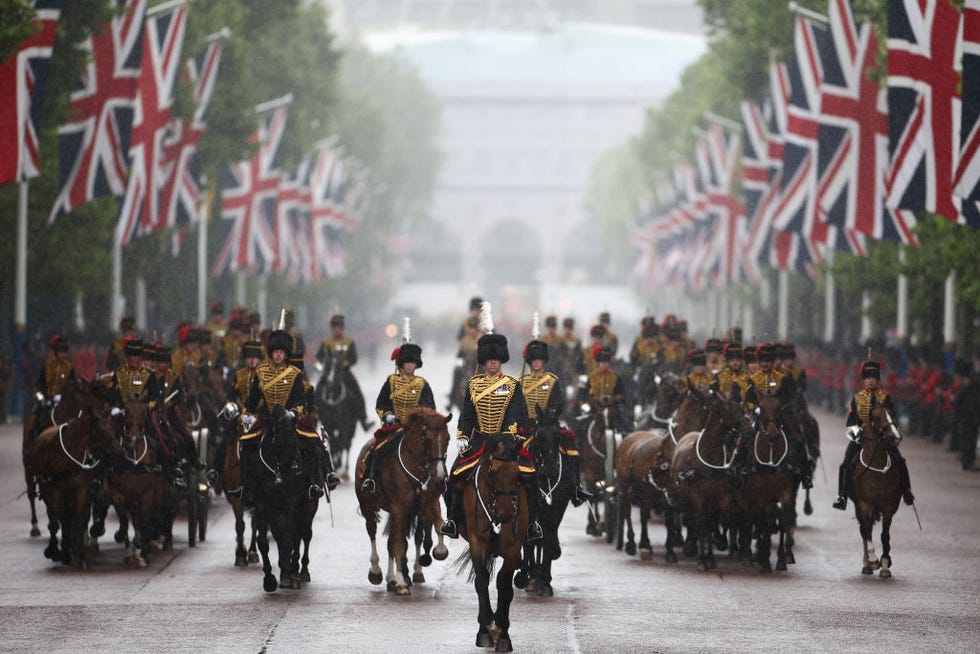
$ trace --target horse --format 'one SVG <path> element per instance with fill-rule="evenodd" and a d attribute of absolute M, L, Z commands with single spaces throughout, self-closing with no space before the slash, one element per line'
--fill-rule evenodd
<path fill-rule="evenodd" d="M 257 548 L 257 534 L 254 526 L 250 524 L 251 541 L 248 550 L 244 547 L 245 515 L 242 492 L 240 450 L 242 446 L 238 440 L 238 430 L 236 418 L 229 415 L 225 412 L 221 414 L 221 429 L 225 431 L 226 436 L 223 440 L 226 451 L 221 477 L 226 499 L 232 508 L 235 520 L 236 540 L 235 567 L 245 567 L 250 563 L 255 563 L 259 560 Z"/>
<path fill-rule="evenodd" d="M 524 547 L 524 557 L 529 579 L 526 590 L 547 597 L 553 596 L 551 568 L 552 562 L 560 557 L 561 551 L 558 530 L 569 503 L 575 493 L 574 464 L 561 448 L 561 426 L 557 412 L 537 407 L 538 424 L 534 433 L 524 444 L 531 456 L 537 473 L 539 489 L 539 520 L 543 533 L 543 539 L 534 543 L 526 543 Z"/>
<path fill-rule="evenodd" d="M 67 406 L 77 408 L 77 413 L 67 422 L 45 429 L 39 436 L 30 455 L 29 470 L 39 484 L 39 495 L 46 506 L 48 518 L 49 542 L 44 551 L 44 557 L 83 568 L 88 568 L 84 547 L 84 534 L 91 509 L 90 489 L 93 479 L 93 472 L 112 443 L 113 435 L 106 403 L 87 382 L 77 379 L 70 382 L 62 391 L 62 401 Z M 59 527 L 62 531 L 60 550 L 57 535 Z"/>
<path fill-rule="evenodd" d="M 590 510 L 586 529 L 586 533 L 597 537 L 606 532 L 607 542 L 612 542 L 613 537 L 614 471 L 614 459 L 617 443 L 623 436 L 614 428 L 618 421 L 618 406 L 613 398 L 603 398 L 598 401 L 598 406 L 592 419 L 585 422 L 576 439 L 580 446 L 582 475 L 587 485 L 599 491 L 589 502 Z M 606 507 L 600 519 L 599 501 L 604 501 Z"/>
<path fill-rule="evenodd" d="M 787 435 L 783 421 L 787 408 L 776 395 L 764 395 L 759 400 L 760 411 L 754 432 L 746 444 L 744 471 L 745 484 L 736 498 L 745 519 L 741 527 L 739 548 L 744 561 L 750 564 L 751 537 L 754 531 L 757 540 L 756 559 L 762 572 L 772 572 L 770 557 L 772 534 L 777 530 L 779 534 L 776 570 L 785 572 L 788 563 L 795 563 L 791 548 L 791 537 L 799 476 L 800 457 L 796 455 Z"/>
<path fill-rule="evenodd" d="M 648 407 L 644 407 L 637 419 L 635 425 L 637 431 L 648 431 L 656 427 L 666 428 L 670 425 L 684 398 L 686 387 L 684 380 L 678 375 L 672 372 L 654 375 L 653 380 L 646 380 L 645 376 L 651 372 L 651 367 L 655 364 L 647 364 L 638 371 L 640 378 L 637 384 L 641 389 L 652 383 L 653 392 L 640 390 L 639 397 L 652 397 L 652 402 Z"/>
<path fill-rule="evenodd" d="M 325 369 L 315 388 L 315 397 L 320 421 L 327 436 L 334 469 L 346 479 L 349 475 L 349 465 L 350 451 L 356 428 L 360 408 L 355 406 L 355 397 L 348 387 L 348 372 L 340 368 L 337 357 L 331 357 L 329 366 Z"/>
<path fill-rule="evenodd" d="M 632 507 L 635 503 L 640 508 L 641 534 L 639 546 L 642 558 L 649 558 L 648 554 L 651 550 L 647 527 L 651 512 L 656 508 L 663 509 L 664 504 L 662 487 L 658 487 L 650 469 L 644 471 L 645 465 L 636 465 L 636 453 L 644 450 L 652 451 L 651 442 L 657 450 L 661 442 L 668 437 L 664 430 L 655 431 L 638 431 L 627 434 L 615 455 L 617 503 L 616 548 L 625 550 L 628 555 L 635 555 L 637 551 L 634 529 L 631 518 Z M 626 528 L 626 539 L 623 533 L 624 523 Z"/>
<path fill-rule="evenodd" d="M 509 631 L 510 621 L 509 612 L 514 593 L 514 573 L 522 564 L 522 551 L 529 521 L 528 499 L 520 479 L 517 441 L 512 436 L 500 433 L 488 436 L 471 480 L 463 487 L 462 500 L 466 517 L 460 531 L 468 543 L 468 556 L 479 604 L 476 647 L 494 647 L 497 652 L 513 652 Z M 502 560 L 496 575 L 497 599 L 496 612 L 491 606 L 489 586 L 496 556 Z"/>
<path fill-rule="evenodd" d="M 446 478 L 445 462 L 449 439 L 448 424 L 453 414 L 446 416 L 429 407 L 418 407 L 408 412 L 400 432 L 380 450 L 374 452 L 376 473 L 376 490 L 372 493 L 364 491 L 361 487 L 365 472 L 366 459 L 373 443 L 366 443 L 357 457 L 355 476 L 355 491 L 371 544 L 370 568 L 368 578 L 372 584 L 381 584 L 382 576 L 376 542 L 377 525 L 380 511 L 388 512 L 388 556 L 387 589 L 399 595 L 409 595 L 412 581 L 424 582 L 417 545 L 415 572 L 410 581 L 407 572 L 407 539 L 414 525 L 417 539 L 420 535 L 424 542 L 424 529 L 429 526 L 441 527 L 443 521 L 439 501 L 441 488 Z M 440 533 L 438 544 L 433 552 L 436 559 L 443 560 L 449 555 Z"/>
<path fill-rule="evenodd" d="M 263 562 L 263 587 L 266 592 L 274 592 L 278 587 L 300 589 L 299 570 L 293 566 L 294 548 L 298 547 L 297 533 L 301 533 L 295 522 L 305 515 L 302 510 L 307 499 L 308 479 L 298 458 L 299 451 L 293 419 L 280 406 L 276 408 L 254 451 L 249 452 L 249 473 L 247 479 L 253 497 L 252 524 L 257 533 L 258 547 Z M 278 582 L 272 572 L 269 551 L 268 535 L 270 531 L 277 544 L 280 575 Z"/>
<path fill-rule="evenodd" d="M 125 402 L 123 408 L 124 427 L 120 433 L 118 453 L 111 465 L 111 473 L 107 484 L 112 502 L 120 516 L 120 529 L 114 540 L 123 543 L 126 550 L 125 562 L 141 567 L 148 566 L 152 540 L 164 538 L 164 549 L 172 548 L 172 527 L 176 509 L 176 494 L 172 484 L 164 472 L 158 450 L 150 444 L 146 429 L 150 419 L 148 409 L 142 399 L 132 399 Z M 128 522 L 132 523 L 134 538 L 129 540 Z"/>
<path fill-rule="evenodd" d="M 880 568 L 879 577 L 891 578 L 890 531 L 892 519 L 899 506 L 901 497 L 901 487 L 899 471 L 893 466 L 889 448 L 901 438 L 892 416 L 885 406 L 876 404 L 871 407 L 869 414 L 870 431 L 863 434 L 860 441 L 861 447 L 855 467 L 849 495 L 854 504 L 855 516 L 858 521 L 864 548 L 862 574 L 869 575 Z M 879 519 L 882 523 L 880 536 L 882 551 L 880 559 L 876 556 L 873 538 L 873 526 Z"/>
<path fill-rule="evenodd" d="M 736 445 L 743 432 L 747 432 L 750 427 L 738 404 L 727 400 L 714 402 L 701 431 L 688 432 L 677 442 L 670 466 L 671 481 L 673 485 L 672 502 L 679 508 L 686 511 L 697 538 L 697 569 L 703 571 L 715 568 L 713 539 L 722 520 L 733 507 L 730 470 L 735 459 Z"/>

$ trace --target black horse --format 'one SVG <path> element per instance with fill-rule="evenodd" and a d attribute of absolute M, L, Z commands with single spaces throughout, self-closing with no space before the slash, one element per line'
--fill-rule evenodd
<path fill-rule="evenodd" d="M 315 396 L 320 421 L 327 436 L 334 470 L 345 477 L 349 477 L 349 455 L 359 415 L 364 408 L 357 406 L 357 394 L 351 391 L 352 380 L 349 372 L 341 368 L 334 356 L 315 387 Z"/>
<path fill-rule="evenodd" d="M 569 503 L 575 493 L 574 462 L 562 451 L 561 434 L 562 429 L 557 413 L 538 408 L 538 423 L 534 436 L 527 442 L 526 446 L 533 459 L 537 473 L 539 490 L 539 518 L 544 538 L 534 543 L 524 543 L 524 559 L 529 578 L 526 592 L 535 592 L 540 596 L 553 596 L 551 569 L 552 561 L 561 557 L 561 551 L 558 530 Z"/>

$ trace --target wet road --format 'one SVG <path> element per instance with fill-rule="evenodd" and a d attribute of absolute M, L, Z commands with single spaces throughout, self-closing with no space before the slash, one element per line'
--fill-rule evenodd
<path fill-rule="evenodd" d="M 817 412 L 823 436 L 826 474 L 817 471 L 813 516 L 800 516 L 795 563 L 788 572 L 763 575 L 721 554 L 717 571 L 698 573 L 691 558 L 669 565 L 662 560 L 663 528 L 655 523 L 651 535 L 656 545 L 653 560 L 643 562 L 585 534 L 585 507 L 570 510 L 561 532 L 564 554 L 554 567 L 555 598 L 540 598 L 518 591 L 512 611 L 511 635 L 516 652 L 736 652 L 787 651 L 980 652 L 980 521 L 976 505 L 980 495 L 980 473 L 962 472 L 955 457 L 938 445 L 907 437 L 902 448 L 909 461 L 923 532 L 908 507 L 901 507 L 892 529 L 893 579 L 861 575 L 861 541 L 853 514 L 831 510 L 837 464 L 843 453 L 843 417 Z M 0 426 L 0 558 L 4 574 L 0 589 L 0 649 L 7 652 L 157 652 L 172 651 L 300 653 L 311 652 L 480 652 L 474 645 L 477 607 L 475 592 L 453 563 L 463 549 L 460 541 L 449 541 L 450 558 L 425 569 L 427 583 L 414 585 L 411 597 L 399 597 L 367 582 L 369 546 L 350 482 L 335 491 L 332 505 L 323 504 L 315 521 L 310 583 L 300 590 L 263 593 L 259 567 L 235 568 L 233 517 L 224 497 L 213 498 L 208 540 L 191 549 L 186 544 L 186 527 L 178 517 L 174 553 L 158 553 L 144 570 L 124 566 L 122 548 L 104 537 L 88 571 L 79 571 L 44 559 L 46 536 L 31 539 L 21 471 L 19 426 Z M 450 377 L 450 358 L 428 355 L 424 370 L 441 402 Z M 388 369 L 382 366 L 358 372 L 371 403 Z M 116 529 L 111 516 L 106 533 Z M 359 432 L 356 447 L 367 437 Z"/>

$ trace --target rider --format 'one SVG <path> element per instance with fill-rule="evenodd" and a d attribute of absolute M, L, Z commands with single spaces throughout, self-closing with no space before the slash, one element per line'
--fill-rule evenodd
<path fill-rule="evenodd" d="M 861 439 L 863 432 L 871 433 L 870 412 L 873 405 L 882 405 L 892 415 L 896 415 L 890 394 L 879 388 L 880 376 L 880 364 L 873 360 L 866 360 L 861 366 L 862 388 L 856 392 L 852 399 L 846 422 L 846 429 L 849 442 L 839 472 L 838 495 L 833 504 L 834 509 L 845 510 L 855 465 L 855 459 L 861 448 Z M 895 427 L 895 440 L 890 442 L 888 452 L 899 473 L 902 496 L 908 506 L 914 503 L 907 464 L 897 447 L 901 437 Z"/>
<path fill-rule="evenodd" d="M 752 384 L 748 374 L 744 369 L 744 354 L 742 346 L 738 343 L 730 342 L 725 345 L 724 354 L 726 366 L 716 374 L 710 388 L 727 399 L 731 399 L 744 407 L 748 392 Z"/>
<path fill-rule="evenodd" d="M 705 351 L 697 349 L 693 349 L 688 352 L 687 359 L 689 368 L 688 373 L 685 378 L 685 383 L 689 389 L 703 391 L 708 391 L 712 384 L 712 377 L 707 370 L 707 357 Z"/>
<path fill-rule="evenodd" d="M 618 350 L 618 337 L 611 329 L 611 317 L 609 311 L 602 311 L 598 317 L 598 324 L 602 326 L 604 330 L 602 337 L 602 342 L 604 349 L 608 350 L 613 358 Z"/>
<path fill-rule="evenodd" d="M 561 380 L 553 373 L 544 370 L 549 358 L 548 345 L 544 340 L 532 340 L 524 348 L 524 359 L 531 370 L 521 378 L 529 421 L 534 426 L 537 422 L 537 408 L 548 411 L 553 415 L 561 416 L 564 397 Z M 585 489 L 581 483 L 580 458 L 576 445 L 574 433 L 562 426 L 560 431 L 562 452 L 569 457 L 572 467 L 575 490 L 572 500 L 573 506 L 579 506 L 593 495 Z"/>
<path fill-rule="evenodd" d="M 256 370 L 263 357 L 262 343 L 256 340 L 248 340 L 242 343 L 240 355 L 243 365 L 236 370 L 228 387 L 228 397 L 235 406 L 227 406 L 222 413 L 230 419 L 243 415 L 245 408 L 245 403 L 254 378 Z M 218 445 L 215 461 L 215 469 L 223 473 L 227 447 L 227 443 Z M 241 489 L 228 492 L 233 494 L 238 493 L 240 498 Z"/>
<path fill-rule="evenodd" d="M 659 363 L 662 346 L 659 336 L 659 329 L 654 316 L 648 315 L 641 319 L 641 331 L 635 340 L 630 353 L 630 362 L 635 370 L 649 364 L 655 364 Z"/>
<path fill-rule="evenodd" d="M 330 367 L 334 359 L 339 366 L 338 372 L 344 375 L 353 399 L 354 409 L 359 413 L 356 417 L 365 431 L 369 431 L 374 423 L 368 422 L 363 394 L 356 379 L 350 370 L 358 361 L 357 349 L 354 341 L 344 333 L 345 327 L 345 317 L 340 314 L 335 314 L 330 319 L 331 335 L 324 339 L 316 355 L 317 362 L 325 369 Z"/>
<path fill-rule="evenodd" d="M 418 407 L 435 408 L 434 396 L 430 386 L 424 378 L 415 374 L 415 370 L 422 367 L 421 347 L 413 343 L 404 343 L 393 351 L 391 359 L 395 361 L 397 372 L 388 376 L 380 391 L 376 400 L 376 411 L 382 422 L 382 427 L 375 431 L 373 440 L 365 460 L 365 475 L 360 489 L 371 494 L 375 492 L 375 481 L 376 463 L 380 456 L 378 451 L 381 446 L 403 430 L 403 424 L 409 411 Z"/>
<path fill-rule="evenodd" d="M 50 341 L 50 355 L 41 369 L 34 387 L 36 400 L 34 411 L 29 428 L 31 442 L 39 435 L 41 427 L 44 422 L 40 417 L 43 411 L 60 403 L 62 390 L 75 376 L 74 366 L 68 360 L 69 341 L 62 334 L 55 334 Z"/>
<path fill-rule="evenodd" d="M 706 370 L 711 377 L 721 370 L 723 366 L 723 345 L 720 339 L 716 338 L 710 338 L 705 341 L 704 351 L 706 355 Z"/>
<path fill-rule="evenodd" d="M 250 487 L 255 471 L 255 462 L 258 447 L 256 438 L 268 427 L 273 419 L 295 419 L 303 413 L 306 397 L 301 371 L 288 363 L 292 348 L 292 339 L 285 330 L 277 329 L 270 333 L 267 345 L 268 360 L 258 365 L 249 390 L 242 419 L 245 432 L 240 438 L 242 461 L 241 472 L 246 505 L 251 504 Z M 308 488 L 308 498 L 313 499 L 324 496 L 323 489 L 314 481 Z M 277 481 L 281 479 L 281 470 L 276 468 Z M 304 466 L 310 467 L 304 457 Z"/>
<path fill-rule="evenodd" d="M 615 406 L 617 410 L 615 411 L 617 423 L 616 427 L 623 433 L 627 433 L 633 430 L 629 422 L 630 418 L 624 404 L 625 398 L 623 382 L 611 367 L 612 353 L 597 343 L 590 354 L 595 362 L 596 367 L 588 376 L 586 383 L 582 388 L 579 395 L 579 403 L 584 414 L 590 413 L 590 401 L 599 406 Z"/>
<path fill-rule="evenodd" d="M 112 343 L 106 356 L 105 365 L 105 371 L 113 371 L 122 364 L 125 357 L 124 350 L 126 342 L 136 337 L 136 322 L 134 317 L 127 316 L 120 319 L 119 327 L 119 331 Z"/>
<path fill-rule="evenodd" d="M 318 472 L 322 471 L 324 480 L 328 490 L 332 491 L 339 485 L 340 480 L 333 468 L 333 462 L 328 452 L 321 435 L 317 428 L 319 417 L 315 401 L 315 392 L 313 386 L 307 379 L 304 373 L 300 375 L 306 397 L 303 412 L 297 415 L 296 422 L 297 435 L 301 437 L 299 441 L 300 455 L 311 483 L 317 484 L 320 480 Z M 290 365 L 295 367 L 303 373 L 305 369 L 305 358 L 300 350 L 291 354 L 288 361 Z M 286 323 L 288 332 L 289 321 L 287 317 Z"/>
<path fill-rule="evenodd" d="M 458 423 L 457 442 L 459 453 L 454 463 L 446 491 L 447 519 L 440 528 L 441 533 L 451 538 L 458 538 L 457 522 L 462 522 L 465 516 L 462 500 L 462 486 L 467 472 L 477 465 L 487 437 L 499 432 L 508 433 L 519 442 L 523 440 L 522 432 L 527 422 L 526 406 L 519 380 L 501 373 L 501 366 L 509 360 L 506 336 L 490 332 L 480 337 L 477 349 L 478 362 L 484 366 L 484 372 L 473 376 L 468 383 L 468 390 Z M 529 521 L 527 540 L 534 541 L 544 537 L 536 517 L 538 492 L 533 464 L 522 446 L 519 468 L 521 479 L 528 499 Z"/>

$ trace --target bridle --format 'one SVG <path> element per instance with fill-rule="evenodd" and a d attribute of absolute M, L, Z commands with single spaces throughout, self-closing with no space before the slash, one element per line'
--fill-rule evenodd
<path fill-rule="evenodd" d="M 406 475 L 410 478 L 419 486 L 419 490 L 423 491 L 427 490 L 429 483 L 432 479 L 433 466 L 441 463 L 444 470 L 446 457 L 444 453 L 440 456 L 429 456 L 429 444 L 434 441 L 429 438 L 429 426 L 423 422 L 420 429 L 420 458 L 424 458 L 424 463 L 419 464 L 420 468 L 428 474 L 424 481 L 410 471 L 403 456 L 403 445 L 405 441 L 404 436 L 399 439 L 397 451 L 399 464 Z M 438 435 L 434 442 L 438 443 Z M 445 430 L 437 430 L 441 432 Z"/>
<path fill-rule="evenodd" d="M 489 506 L 480 490 L 480 476 L 484 464 L 483 460 L 477 466 L 474 476 L 474 485 L 478 502 L 484 513 L 494 534 L 500 534 L 502 526 L 505 521 L 498 519 L 499 497 L 510 498 L 512 515 L 516 516 L 519 510 L 519 485 L 516 481 L 513 487 L 509 489 L 499 489 L 494 484 L 494 469 L 492 465 L 494 461 L 516 464 L 518 460 L 516 452 L 516 444 L 512 447 L 498 438 L 492 441 L 493 449 L 489 455 L 490 464 L 487 470 L 491 494 Z M 505 448 L 503 455 L 497 455 L 496 448 L 501 445 Z M 517 520 L 510 520 L 515 534 L 517 529 Z"/>

